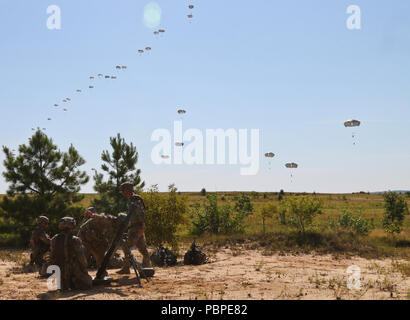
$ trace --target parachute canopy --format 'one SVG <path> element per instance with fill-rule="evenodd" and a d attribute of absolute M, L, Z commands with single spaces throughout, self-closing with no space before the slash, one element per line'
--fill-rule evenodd
<path fill-rule="evenodd" d="M 359 127 L 361 124 L 361 122 L 357 120 L 349 120 L 345 122 L 344 125 L 346 127 Z"/>
<path fill-rule="evenodd" d="M 161 155 L 161 158 L 165 159 L 169 159 L 169 156 L 167 155 Z"/>
<path fill-rule="evenodd" d="M 81 90 L 79 89 L 77 89 L 76 92 L 81 92 Z"/>
<path fill-rule="evenodd" d="M 121 66 L 117 65 L 116 68 L 117 69 L 121 69 Z"/>
<path fill-rule="evenodd" d="M 182 142 L 176 142 L 175 145 L 179 147 L 185 146 L 184 145 L 184 143 Z"/>
<path fill-rule="evenodd" d="M 103 74 L 98 74 L 98 77 L 101 78 L 103 77 Z"/>
<path fill-rule="evenodd" d="M 272 158 L 276 155 L 274 153 L 270 152 L 266 153 L 265 152 L 265 157 L 268 158 Z"/>
<path fill-rule="evenodd" d="M 188 5 L 189 9 L 193 9 L 194 7 L 194 5 L 189 5 L 189 7 Z"/>
<path fill-rule="evenodd" d="M 187 17 L 191 19 L 193 18 L 193 15 L 192 14 L 188 14 Z"/>
<path fill-rule="evenodd" d="M 151 49 L 151 47 L 146 47 L 145 49 L 146 51 L 150 51 Z"/>
<path fill-rule="evenodd" d="M 89 88 L 91 89 L 95 87 L 90 85 Z"/>
<path fill-rule="evenodd" d="M 54 104 L 55 107 L 58 107 L 58 104 Z"/>
<path fill-rule="evenodd" d="M 178 109 L 178 114 L 182 114 L 180 115 L 185 114 L 186 114 L 186 110 L 180 109 L 179 111 Z"/>
<path fill-rule="evenodd" d="M 286 168 L 293 168 L 291 169 L 295 168 L 298 168 L 298 164 L 294 163 L 287 163 L 285 164 Z"/>

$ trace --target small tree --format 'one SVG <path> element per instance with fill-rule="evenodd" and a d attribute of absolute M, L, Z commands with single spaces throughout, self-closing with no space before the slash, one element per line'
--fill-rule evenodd
<path fill-rule="evenodd" d="M 267 233 L 266 232 L 266 220 L 273 217 L 274 214 L 278 212 L 278 208 L 277 208 L 276 204 L 272 203 L 273 202 L 269 202 L 264 204 L 260 207 L 260 213 L 262 218 L 263 234 Z"/>
<path fill-rule="evenodd" d="M 385 231 L 393 235 L 395 233 L 400 233 L 402 230 L 403 222 L 406 214 L 409 214 L 409 210 L 406 202 L 403 197 L 399 195 L 392 192 L 384 194 L 385 204 L 385 213 L 382 224 Z"/>
<path fill-rule="evenodd" d="M 72 216 L 78 219 L 82 210 L 81 205 L 74 205 L 83 199 L 77 193 L 83 184 L 87 183 L 89 178 L 85 172 L 78 169 L 86 162 L 71 144 L 67 152 L 62 152 L 45 133 L 38 130 L 29 140 L 28 145 L 20 145 L 16 157 L 7 147 L 3 146 L 3 151 L 6 157 L 4 164 L 6 171 L 2 174 L 10 184 L 7 192 L 10 197 L 4 197 L 0 203 L 0 216 L 6 220 L 0 227 L 0 233 L 9 234 L 14 237 L 13 245 L 26 245 L 36 219 L 40 215 L 45 215 L 49 217 L 51 231 L 56 231 L 57 220 L 64 216 Z"/>
<path fill-rule="evenodd" d="M 238 201 L 235 205 L 235 211 L 243 213 L 245 216 L 249 216 L 253 211 L 253 205 L 248 195 L 247 195 L 243 193 L 242 194 Z"/>
<path fill-rule="evenodd" d="M 206 189 L 204 188 L 202 188 L 200 192 L 201 196 L 206 196 L 207 194 Z"/>
<path fill-rule="evenodd" d="M 148 192 L 142 195 L 146 208 L 145 216 L 146 232 L 147 242 L 152 244 L 158 247 L 162 244 L 166 243 L 170 244 L 173 248 L 177 248 L 178 244 L 176 234 L 179 226 L 185 222 L 185 216 L 187 209 L 187 200 L 186 196 L 177 194 L 177 188 L 173 185 L 168 186 L 168 194 L 163 194 L 159 193 L 157 184 L 150 188 Z"/>
<path fill-rule="evenodd" d="M 307 196 L 292 196 L 284 200 L 280 212 L 286 216 L 286 223 L 292 226 L 297 227 L 295 228 L 305 236 L 306 229 L 310 228 L 313 224 L 314 218 L 322 213 L 322 200 Z"/>
<path fill-rule="evenodd" d="M 94 179 L 95 183 L 94 190 L 100 194 L 100 198 L 93 200 L 92 205 L 99 211 L 103 211 L 107 213 L 116 214 L 126 210 L 127 201 L 120 192 L 120 187 L 122 183 L 129 181 L 133 183 L 137 191 L 141 191 L 145 184 L 140 178 L 141 170 L 136 168 L 138 160 L 138 153 L 132 142 L 128 145 L 118 132 L 117 137 L 110 137 L 110 143 L 112 150 L 111 154 L 108 150 L 103 151 L 101 155 L 101 159 L 103 162 L 101 168 L 109 178 L 104 182 L 104 175 L 95 171 Z"/>

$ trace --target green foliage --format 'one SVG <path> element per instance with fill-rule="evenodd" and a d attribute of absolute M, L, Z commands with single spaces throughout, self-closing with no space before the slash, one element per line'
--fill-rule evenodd
<path fill-rule="evenodd" d="M 322 202 L 320 199 L 314 198 L 307 196 L 291 196 L 283 201 L 281 207 L 280 212 L 283 216 L 283 220 L 286 221 L 286 224 L 294 227 L 303 234 L 305 234 L 306 230 L 313 226 L 314 218 L 322 213 Z"/>
<path fill-rule="evenodd" d="M 45 134 L 38 130 L 29 140 L 29 145 L 19 145 L 19 153 L 16 157 L 7 147 L 3 146 L 3 150 L 6 156 L 4 163 L 6 170 L 3 175 L 9 184 L 8 195 L 0 201 L 0 246 L 23 246 L 27 245 L 38 216 L 45 215 L 50 218 L 49 233 L 57 233 L 57 221 L 63 216 L 72 216 L 79 222 L 83 208 L 74 205 L 82 200 L 82 196 L 77 195 L 81 185 L 87 183 L 89 179 L 85 172 L 78 169 L 86 162 L 71 144 L 67 152 L 61 152 Z"/>
<path fill-rule="evenodd" d="M 19 154 L 15 157 L 8 147 L 3 146 L 3 151 L 5 155 L 4 165 L 7 170 L 2 174 L 9 184 L 8 195 L 31 193 L 41 196 L 48 195 L 54 195 L 58 193 L 75 193 L 80 190 L 80 186 L 88 182 L 89 178 L 85 172 L 77 169 L 86 162 L 79 154 L 77 150 L 71 145 L 67 152 L 61 152 L 58 148 L 48 136 L 39 130 L 29 139 L 29 145 L 20 145 L 18 150 Z"/>
<path fill-rule="evenodd" d="M 332 220 L 328 226 L 332 229 L 342 229 L 353 232 L 358 235 L 364 236 L 368 235 L 370 231 L 374 229 L 374 221 L 363 218 L 360 214 L 355 215 L 345 211 L 336 221 Z"/>
<path fill-rule="evenodd" d="M 406 202 L 403 197 L 399 195 L 392 192 L 384 194 L 385 204 L 385 213 L 382 224 L 385 231 L 390 234 L 399 233 L 402 231 L 403 223 L 406 214 L 409 214 L 409 210 Z"/>
<path fill-rule="evenodd" d="M 259 193 L 255 192 L 257 191 L 253 191 L 252 190 L 251 195 L 253 199 L 258 199 L 259 197 Z"/>
<path fill-rule="evenodd" d="M 162 244 L 169 243 L 173 248 L 177 248 L 177 240 L 176 233 L 179 226 L 185 222 L 185 214 L 187 210 L 187 200 L 186 196 L 177 194 L 177 188 L 173 185 L 168 186 L 168 194 L 161 194 L 158 190 L 158 186 L 154 184 L 147 193 L 141 194 L 146 207 L 145 216 L 145 222 L 146 226 L 145 231 L 147 242 L 158 247 Z"/>
<path fill-rule="evenodd" d="M 248 216 L 252 214 L 254 209 L 251 201 L 249 197 L 249 196 L 244 193 L 242 193 L 242 194 L 238 201 L 235 205 L 235 209 L 238 213 L 239 212 L 245 216 Z"/>
<path fill-rule="evenodd" d="M 23 247 L 27 245 L 34 227 L 37 225 L 36 220 L 39 215 L 46 215 L 50 220 L 48 232 L 52 234 L 58 233 L 58 220 L 65 216 L 70 216 L 75 218 L 78 226 L 84 218 L 83 214 L 84 207 L 74 205 L 81 200 L 81 196 L 69 194 L 57 194 L 53 196 L 28 195 L 24 194 L 13 198 L 5 197 L 0 203 L 0 235 L 0 246 Z"/>
<path fill-rule="evenodd" d="M 115 214 L 126 211 L 127 205 L 127 201 L 120 191 L 121 184 L 128 181 L 133 183 L 137 191 L 141 191 L 145 184 L 140 177 L 141 170 L 135 168 L 138 161 L 138 153 L 132 142 L 128 145 L 119 133 L 117 136 L 110 138 L 110 144 L 112 148 L 111 154 L 108 150 L 103 151 L 101 155 L 102 164 L 101 168 L 109 178 L 104 182 L 104 175 L 95 170 L 94 179 L 95 183 L 94 190 L 99 193 L 100 197 L 93 200 L 92 205 L 100 212 Z"/>
<path fill-rule="evenodd" d="M 202 207 L 199 203 L 195 204 L 194 209 L 193 225 L 190 231 L 192 235 L 201 235 L 205 233 L 214 234 L 232 234 L 242 232 L 244 231 L 244 219 L 247 215 L 247 205 L 239 205 L 232 208 L 230 203 L 219 206 L 218 207 L 216 195 L 208 195 Z"/>
<path fill-rule="evenodd" d="M 263 232 L 265 235 L 266 231 L 266 220 L 273 217 L 274 214 L 278 212 L 278 208 L 276 204 L 272 202 L 269 202 L 264 204 L 260 207 L 259 211 L 262 218 Z"/>

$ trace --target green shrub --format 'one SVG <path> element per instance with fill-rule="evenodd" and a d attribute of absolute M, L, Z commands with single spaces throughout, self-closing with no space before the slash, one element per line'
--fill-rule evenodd
<path fill-rule="evenodd" d="M 189 233 L 196 235 L 201 235 L 205 233 L 214 234 L 232 234 L 242 232 L 244 231 L 244 219 L 248 212 L 239 206 L 240 210 L 233 209 L 230 203 L 225 204 L 218 207 L 216 195 L 208 195 L 206 200 L 203 205 L 197 204 L 195 205 L 193 213 L 193 223 Z"/>
<path fill-rule="evenodd" d="M 235 210 L 247 216 L 251 215 L 253 212 L 253 205 L 250 199 L 247 195 L 243 193 L 236 204 L 235 205 Z"/>
<path fill-rule="evenodd" d="M 353 232 L 358 235 L 367 236 L 371 230 L 374 229 L 374 225 L 373 220 L 369 220 L 364 218 L 359 214 L 355 215 L 346 211 L 335 221 L 331 221 L 329 226 L 333 229 L 342 229 Z"/>
<path fill-rule="evenodd" d="M 279 212 L 283 216 L 282 218 L 288 226 L 289 225 L 295 227 L 298 231 L 304 235 L 307 229 L 311 228 L 313 226 L 314 218 L 322 213 L 322 204 L 323 206 L 322 200 L 307 196 L 292 196 L 285 199 L 282 203 L 281 208 Z"/>
<path fill-rule="evenodd" d="M 145 230 L 147 242 L 156 246 L 167 243 L 171 245 L 174 249 L 178 247 L 178 244 L 176 234 L 178 227 L 185 222 L 185 214 L 187 210 L 187 200 L 186 196 L 177 194 L 177 189 L 174 185 L 170 185 L 167 195 L 159 193 L 157 185 L 155 185 L 150 188 L 148 192 L 142 195 L 146 207 L 145 216 L 145 222 L 146 226 Z"/>
<path fill-rule="evenodd" d="M 264 204 L 259 208 L 262 219 L 263 232 L 265 235 L 266 231 L 266 220 L 273 217 L 274 214 L 278 212 L 278 209 L 276 204 L 272 202 L 269 202 Z"/>
<path fill-rule="evenodd" d="M 382 224 L 385 231 L 391 234 L 398 233 L 402 232 L 403 222 L 406 214 L 409 214 L 409 210 L 406 202 L 403 197 L 399 195 L 392 192 L 390 192 L 384 195 L 385 201 L 385 213 Z"/>

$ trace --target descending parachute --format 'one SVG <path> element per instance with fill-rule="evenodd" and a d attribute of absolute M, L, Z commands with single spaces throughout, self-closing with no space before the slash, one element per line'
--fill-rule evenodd
<path fill-rule="evenodd" d="M 50 120 L 49 121 L 53 119 L 49 118 L 46 120 Z"/>
<path fill-rule="evenodd" d="M 189 5 L 189 7 L 188 5 L 189 9 L 193 9 L 194 7 L 194 5 Z"/>
<path fill-rule="evenodd" d="M 151 51 L 151 47 L 146 47 L 145 50 L 147 51 Z"/>
<path fill-rule="evenodd" d="M 265 158 L 269 159 L 268 160 L 268 169 L 271 170 L 271 161 L 275 156 L 276 155 L 272 152 L 267 152 L 269 153 L 265 153 Z"/>
<path fill-rule="evenodd" d="M 90 78 L 89 76 L 90 80 L 94 80 L 94 76 L 90 76 Z"/>
<path fill-rule="evenodd" d="M 121 66 L 122 70 L 128 69 L 127 68 L 127 66 Z"/>
<path fill-rule="evenodd" d="M 352 128 L 359 127 L 361 124 L 362 123 L 358 120 L 348 120 L 344 122 L 344 126 L 347 128 Z M 356 145 L 356 140 L 355 142 L 356 134 L 355 132 L 352 132 L 353 145 Z"/>
<path fill-rule="evenodd" d="M 138 53 L 142 54 L 144 51 L 145 50 L 140 49 L 139 48 Z"/>
<path fill-rule="evenodd" d="M 71 99 L 70 98 L 66 98 L 67 101 L 71 101 Z"/>
<path fill-rule="evenodd" d="M 63 109 L 64 112 L 68 111 L 66 110 L 68 109 Z"/>
<path fill-rule="evenodd" d="M 107 75 L 106 74 L 105 79 L 109 79 L 110 77 L 111 76 Z"/>
<path fill-rule="evenodd" d="M 158 31 L 154 31 L 154 35 L 158 35 L 160 33 Z"/>
<path fill-rule="evenodd" d="M 291 169 L 291 175 L 290 173 L 291 178 L 291 182 L 292 182 L 293 174 L 293 169 L 294 169 L 298 168 L 298 164 L 291 162 L 293 163 L 287 163 L 285 164 L 286 168 Z"/>
<path fill-rule="evenodd" d="M 286 163 L 286 168 L 292 168 L 290 169 L 298 168 L 298 164 L 294 163 Z"/>
<path fill-rule="evenodd" d="M 121 66 L 117 65 L 116 68 L 116 69 L 120 70 L 118 69 L 121 69 Z"/>
<path fill-rule="evenodd" d="M 82 91 L 79 89 L 77 89 L 76 92 L 80 93 Z"/>
<path fill-rule="evenodd" d="M 111 79 L 117 79 L 117 77 L 115 76 L 111 76 Z"/>
<path fill-rule="evenodd" d="M 182 115 L 185 114 L 186 114 L 186 110 L 180 109 L 178 110 L 178 114 Z"/>
<path fill-rule="evenodd" d="M 167 155 L 161 155 L 161 158 L 164 159 L 169 159 L 169 156 Z"/>
<path fill-rule="evenodd" d="M 54 107 L 58 107 L 58 104 L 54 104 Z"/>
<path fill-rule="evenodd" d="M 89 88 L 92 89 L 95 87 L 91 85 L 90 84 Z"/>
<path fill-rule="evenodd" d="M 177 142 L 176 141 L 175 146 L 182 147 L 184 146 L 184 143 L 182 142 Z"/>
<path fill-rule="evenodd" d="M 158 32 L 161 33 L 165 33 L 165 30 L 163 29 L 159 29 Z"/>
<path fill-rule="evenodd" d="M 103 77 L 103 74 L 98 74 L 98 77 L 101 78 Z"/>
<path fill-rule="evenodd" d="M 65 103 L 68 101 L 65 99 L 61 100 Z"/>

